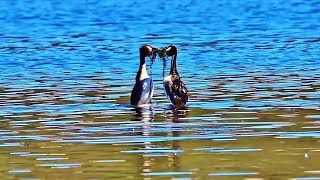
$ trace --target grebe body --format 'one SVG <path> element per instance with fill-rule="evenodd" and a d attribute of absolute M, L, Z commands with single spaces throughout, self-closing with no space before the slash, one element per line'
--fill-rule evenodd
<path fill-rule="evenodd" d="M 139 52 L 140 50 L 140 62 L 139 69 L 136 75 L 136 81 L 133 89 L 131 93 L 130 101 L 131 105 L 136 106 L 140 106 L 148 103 L 152 97 L 153 93 L 153 82 L 151 78 L 149 76 L 147 72 L 145 58 L 151 55 L 152 53 L 152 47 L 146 45 L 141 47 L 140 46 Z"/>
<path fill-rule="evenodd" d="M 176 47 L 171 45 L 172 46 L 167 47 L 166 52 L 168 56 L 172 56 L 171 63 L 170 74 L 164 78 L 163 84 L 167 98 L 172 104 L 179 107 L 186 106 L 186 105 L 188 101 L 188 91 L 186 87 L 186 86 L 181 79 L 177 70 L 176 63 L 177 55 L 177 51 Z"/>

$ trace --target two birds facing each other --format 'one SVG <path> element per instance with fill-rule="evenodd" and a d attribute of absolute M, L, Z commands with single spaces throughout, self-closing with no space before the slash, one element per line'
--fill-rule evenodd
<path fill-rule="evenodd" d="M 130 101 L 131 105 L 136 106 L 140 106 L 148 103 L 152 97 L 153 93 L 153 81 L 149 76 L 147 72 L 146 65 L 146 57 L 154 56 L 159 50 L 158 48 L 154 48 L 148 45 L 140 47 L 139 52 L 140 50 L 140 62 L 139 69 L 136 76 L 136 81 L 133 89 L 131 94 Z M 177 48 L 172 45 L 164 48 L 166 56 L 172 56 L 171 62 L 171 66 L 169 75 L 165 77 L 163 83 L 166 95 L 169 101 L 174 105 L 175 105 L 176 109 L 186 106 L 188 99 L 188 91 L 185 84 L 182 81 L 177 70 L 176 62 L 177 58 Z"/>

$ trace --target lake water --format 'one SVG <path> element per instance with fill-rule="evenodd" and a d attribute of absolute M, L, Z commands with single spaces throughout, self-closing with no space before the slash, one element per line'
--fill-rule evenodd
<path fill-rule="evenodd" d="M 317 0 L 226 1 L 144 1 L 105 1 L 83 0 L 49 1 L 33 0 L 9 1 L 1 0 L 0 5 L 0 68 L 0 179 L 143 179 L 147 180 L 162 179 L 186 180 L 193 179 L 293 179 L 297 180 L 320 179 L 320 4 Z M 189 91 L 190 99 L 188 109 L 173 113 L 162 89 L 162 62 L 156 61 L 148 71 L 154 80 L 155 89 L 152 106 L 139 109 L 132 108 L 129 104 L 129 96 L 134 83 L 139 61 L 138 48 L 144 44 L 160 47 L 172 44 L 178 47 L 178 70 Z M 168 74 L 169 62 L 164 73 Z"/>

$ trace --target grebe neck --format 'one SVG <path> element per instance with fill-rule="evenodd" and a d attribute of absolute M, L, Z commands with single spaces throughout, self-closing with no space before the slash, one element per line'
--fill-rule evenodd
<path fill-rule="evenodd" d="M 174 74 L 178 75 L 178 74 L 176 66 L 177 53 L 175 53 L 172 57 L 171 61 L 171 65 L 170 74 Z"/>
<path fill-rule="evenodd" d="M 150 78 L 149 77 L 147 73 L 145 58 L 145 56 L 141 55 L 140 56 L 140 63 L 139 70 L 136 76 L 136 81 L 142 80 L 146 78 Z"/>

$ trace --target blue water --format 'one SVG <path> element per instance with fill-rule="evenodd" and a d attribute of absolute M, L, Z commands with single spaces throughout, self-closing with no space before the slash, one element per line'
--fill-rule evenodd
<path fill-rule="evenodd" d="M 205 1 L 198 2 L 188 1 L 164 3 L 165 2 L 131 1 L 121 2 L 113 1 L 103 2 L 69 1 L 59 2 L 26 1 L 12 2 L 2 1 L 0 11 L 1 37 L 0 51 L 2 59 L 0 63 L 2 68 L 0 84 L 9 95 L 17 91 L 34 91 L 38 89 L 45 89 L 50 92 L 61 89 L 61 99 L 76 102 L 94 101 L 116 103 L 116 99 L 128 96 L 132 86 L 137 68 L 138 47 L 143 44 L 158 46 L 173 44 L 179 48 L 178 70 L 187 84 L 191 95 L 196 96 L 193 101 L 205 101 L 210 98 L 223 99 L 234 99 L 240 96 L 246 96 L 245 92 L 252 92 L 251 96 L 240 102 L 226 101 L 208 104 L 209 107 L 252 106 L 287 106 L 302 107 L 317 106 L 320 94 L 318 90 L 308 90 L 311 86 L 319 88 L 319 62 L 318 57 L 320 34 L 319 8 L 317 2 L 290 1 L 253 1 L 237 2 L 221 1 L 217 2 Z M 87 88 L 103 93 L 110 93 L 110 97 L 103 101 L 98 97 L 84 97 L 78 92 Z M 154 79 L 161 80 L 161 62 L 153 69 Z M 46 98 L 35 95 L 29 100 L 38 101 Z M 27 107 L 19 106 L 11 111 L 24 111 Z M 272 97 L 286 95 L 285 102 Z M 300 96 L 307 97 L 302 100 L 295 98 L 297 90 Z M 40 108 L 50 109 L 54 107 L 44 107 L 42 103 Z M 194 105 L 205 108 L 206 104 Z M 280 89 L 289 92 L 279 92 Z M 204 98 L 201 93 L 205 93 Z M 86 109 L 91 107 L 81 107 Z"/>
<path fill-rule="evenodd" d="M 46 179 L 48 173 L 53 179 L 62 179 L 72 174 L 75 179 L 128 179 L 155 178 L 164 176 L 179 179 L 204 179 L 217 176 L 228 179 L 232 176 L 272 179 L 282 179 L 293 178 L 300 179 L 317 178 L 319 153 L 320 121 L 320 2 L 314 0 L 304 1 L 300 0 L 230 1 L 223 0 L 219 1 L 136 1 L 52 0 L 48 1 L 34 0 L 7 1 L 0 0 L 0 143 L 0 177 L 7 179 Z M 139 63 L 138 47 L 145 44 L 161 47 L 173 44 L 178 48 L 178 70 L 189 91 L 190 101 L 187 109 L 176 114 L 172 112 L 163 90 L 162 81 L 164 76 L 162 62 L 157 61 L 151 66 L 148 61 L 148 72 L 154 80 L 155 90 L 151 107 L 134 110 L 129 104 L 129 96 L 133 87 Z M 166 76 L 170 64 L 168 60 L 165 70 Z"/>

